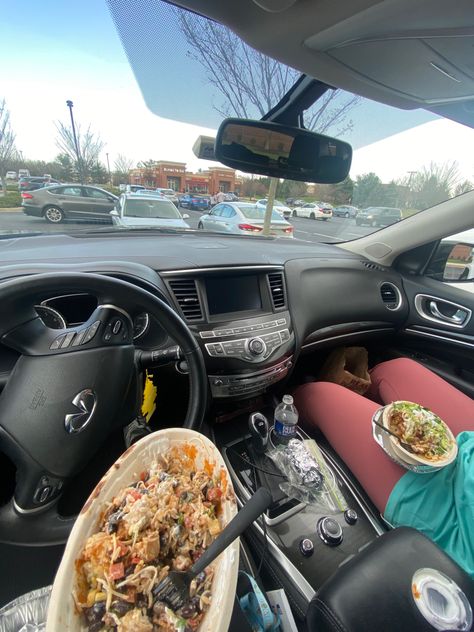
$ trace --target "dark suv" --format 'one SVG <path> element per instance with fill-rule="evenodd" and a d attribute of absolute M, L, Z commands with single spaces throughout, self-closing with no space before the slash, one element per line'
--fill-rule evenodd
<path fill-rule="evenodd" d="M 356 225 L 360 226 L 366 224 L 373 227 L 382 226 L 387 226 L 396 223 L 402 219 L 401 209 L 388 207 L 371 207 L 362 211 L 360 209 L 356 217 Z"/>
<path fill-rule="evenodd" d="M 48 186 L 55 184 L 59 184 L 59 182 L 50 178 L 37 176 L 38 177 L 31 176 L 20 178 L 18 184 L 18 188 L 20 192 L 30 191 L 39 189 Z"/>

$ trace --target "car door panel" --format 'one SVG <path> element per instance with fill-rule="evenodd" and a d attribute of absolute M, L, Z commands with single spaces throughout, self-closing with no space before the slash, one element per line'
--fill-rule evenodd
<path fill-rule="evenodd" d="M 422 275 L 403 278 L 403 284 L 409 307 L 409 313 L 403 329 L 403 343 L 409 351 L 415 354 L 415 358 L 467 393 L 474 397 L 474 365 L 473 361 L 474 351 L 474 294 L 437 280 Z M 431 309 L 433 302 L 440 312 L 441 316 Z"/>
<path fill-rule="evenodd" d="M 54 199 L 53 204 L 56 200 L 58 204 L 66 214 L 66 217 L 77 218 L 81 216 L 83 193 L 83 188 L 78 185 L 73 186 L 61 187 L 57 193 L 51 195 Z"/>
<path fill-rule="evenodd" d="M 103 219 L 109 219 L 110 211 L 115 208 L 115 202 L 107 198 L 105 194 L 100 191 L 95 190 L 91 187 L 84 187 L 85 196 L 83 200 L 83 210 L 86 218 Z"/>

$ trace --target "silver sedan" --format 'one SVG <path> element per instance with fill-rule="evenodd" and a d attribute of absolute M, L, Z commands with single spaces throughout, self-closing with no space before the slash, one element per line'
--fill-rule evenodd
<path fill-rule="evenodd" d="M 216 205 L 206 214 L 201 216 L 197 229 L 225 233 L 239 234 L 248 235 L 255 235 L 262 234 L 265 214 L 265 209 L 259 208 L 254 204 L 238 202 L 228 203 L 224 202 Z M 273 236 L 284 237 L 293 237 L 293 226 L 282 217 L 277 211 L 273 210 L 271 218 L 270 234 Z"/>

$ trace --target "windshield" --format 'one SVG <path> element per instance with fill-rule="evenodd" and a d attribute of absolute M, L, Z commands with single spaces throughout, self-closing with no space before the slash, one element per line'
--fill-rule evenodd
<path fill-rule="evenodd" d="M 89 224 L 108 224 L 111 230 L 120 229 L 111 224 L 110 212 L 115 206 L 114 197 L 141 187 L 160 190 L 170 197 L 170 206 L 158 201 L 127 201 L 126 216 L 179 218 L 177 207 L 187 210 L 190 229 L 198 229 L 201 213 L 226 200 L 266 205 L 272 179 L 232 170 L 214 161 L 197 158 L 192 149 L 198 137 L 214 138 L 220 122 L 227 116 L 261 119 L 284 95 L 301 74 L 252 49 L 226 27 L 162 1 L 145 3 L 134 0 L 87 0 L 81 12 L 58 0 L 50 0 L 46 11 L 43 4 L 27 0 L 21 5 L 27 20 L 19 20 L 15 3 L 6 3 L 2 12 L 2 84 L 0 88 L 0 233 L 74 233 Z M 330 89 L 303 114 L 306 128 L 350 142 L 354 151 L 349 177 L 335 185 L 278 180 L 274 205 L 284 207 L 284 218 L 293 224 L 293 237 L 310 242 L 335 243 L 362 237 L 472 189 L 474 130 L 423 110 L 403 110 L 374 102 L 343 91 Z M 46 191 L 49 184 L 68 187 L 64 195 Z M 197 193 L 208 196 L 197 203 L 191 199 Z M 99 187 L 101 193 L 91 194 L 91 186 Z M 372 206 L 386 211 L 367 212 Z"/>
<path fill-rule="evenodd" d="M 246 218 L 253 220 L 263 220 L 265 216 L 265 209 L 254 206 L 244 206 L 240 205 L 239 209 Z M 271 220 L 277 221 L 281 221 L 282 219 L 281 215 L 276 211 L 272 211 Z"/>
<path fill-rule="evenodd" d="M 123 205 L 123 215 L 126 217 L 147 218 L 179 219 L 180 215 L 176 208 L 171 202 L 164 200 L 138 199 L 127 199 Z"/>

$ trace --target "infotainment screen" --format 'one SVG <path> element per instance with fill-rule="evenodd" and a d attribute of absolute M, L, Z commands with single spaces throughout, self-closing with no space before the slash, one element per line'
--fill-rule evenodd
<path fill-rule="evenodd" d="M 252 275 L 246 275 L 243 276 L 208 277 L 205 282 L 207 295 L 208 307 L 210 315 L 244 311 L 255 311 L 262 308 L 262 302 L 260 292 L 258 276 Z"/>

